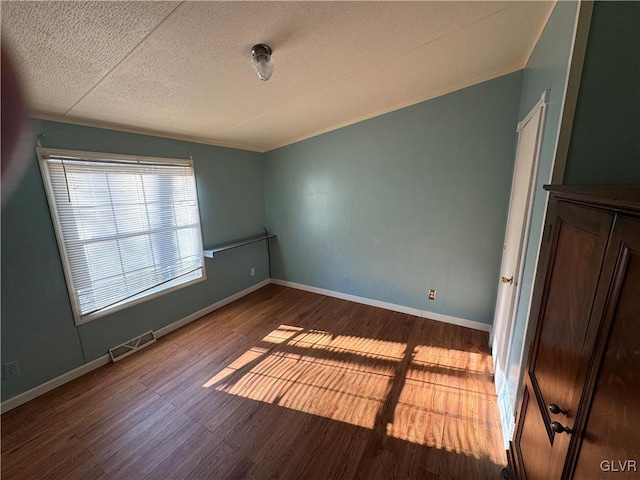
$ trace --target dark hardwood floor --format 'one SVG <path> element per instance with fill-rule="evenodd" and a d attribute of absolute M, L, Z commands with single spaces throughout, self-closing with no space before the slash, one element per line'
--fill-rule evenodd
<path fill-rule="evenodd" d="M 270 285 L 160 339 L 157 343 L 115 364 L 108 365 L 2 415 L 2 479 L 179 479 L 183 478 L 222 479 L 353 479 L 497 479 L 505 465 L 486 333 L 287 288 Z"/>

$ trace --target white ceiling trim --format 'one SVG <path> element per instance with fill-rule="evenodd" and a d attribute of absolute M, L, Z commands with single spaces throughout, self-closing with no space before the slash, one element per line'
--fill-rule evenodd
<path fill-rule="evenodd" d="M 263 153 L 280 148 L 339 129 L 370 119 L 427 101 L 487 81 L 521 70 L 521 66 L 508 69 L 472 79 L 461 83 L 451 88 L 446 89 L 420 97 L 356 118 L 325 129 L 319 130 L 314 132 L 294 139 L 281 144 L 276 144 L 260 151 Z"/>
<path fill-rule="evenodd" d="M 128 133 L 144 135 L 177 140 L 213 146 L 243 150 L 261 153 L 267 152 L 263 149 L 258 149 L 252 146 L 218 141 L 205 137 L 192 136 L 164 131 L 142 128 L 121 124 L 112 123 L 96 120 L 92 120 L 78 117 L 66 116 L 44 112 L 32 111 L 29 116 L 33 119 L 43 120 L 75 125 L 98 128 Z"/>

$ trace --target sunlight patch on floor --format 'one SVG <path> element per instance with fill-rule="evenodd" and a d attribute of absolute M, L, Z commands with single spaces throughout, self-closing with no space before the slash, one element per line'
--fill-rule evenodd
<path fill-rule="evenodd" d="M 330 332 L 281 325 L 203 385 L 203 387 L 367 428 L 384 428 L 389 437 L 481 458 L 496 456 L 496 444 L 488 434 L 488 422 L 497 422 L 495 397 L 491 383 L 491 358 L 485 353 L 467 352 L 428 345 L 407 346 L 403 343 L 345 335 L 334 335 Z"/>
<path fill-rule="evenodd" d="M 334 336 L 329 332 L 314 330 L 307 331 L 283 325 L 265 337 L 260 344 L 272 344 L 267 347 L 253 347 L 205 383 L 203 387 L 281 406 L 367 428 L 373 428 L 377 413 L 385 400 L 396 367 L 404 352 L 405 344 L 350 336 Z"/>

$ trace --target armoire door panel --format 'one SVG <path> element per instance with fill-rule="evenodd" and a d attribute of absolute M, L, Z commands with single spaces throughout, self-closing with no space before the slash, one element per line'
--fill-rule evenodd
<path fill-rule="evenodd" d="M 572 478 L 581 479 L 605 477 L 611 475 L 617 479 L 640 478 L 640 220 L 623 217 L 616 223 L 608 256 L 616 264 L 598 344 L 598 351 L 604 350 L 601 363 L 594 365 L 595 388 L 589 396 L 592 400 L 586 417 L 586 423 L 579 448 L 577 462 Z"/>
<path fill-rule="evenodd" d="M 555 245 L 548 274 L 546 299 L 542 307 L 535 350 L 529 369 L 529 374 L 547 430 L 548 439 L 552 444 L 556 435 L 549 426 L 553 420 L 571 428 L 580 397 L 581 383 L 576 377 L 584 363 L 583 350 L 591 309 L 613 217 L 610 212 L 558 202 L 554 241 Z M 568 411 L 567 415 L 550 413 L 547 406 L 553 403 Z"/>
<path fill-rule="evenodd" d="M 585 186 L 555 185 L 545 187 L 551 194 L 547 220 L 552 227 L 541 245 L 541 255 L 531 308 L 535 327 L 529 351 L 514 435 L 508 455 L 510 473 L 514 480 L 543 480 L 640 479 L 640 186 Z"/>
<path fill-rule="evenodd" d="M 581 386 L 577 380 L 578 372 L 585 372 L 583 350 L 594 296 L 614 214 L 602 210 L 558 201 L 554 225 L 554 232 L 544 293 L 528 370 L 528 377 L 525 383 L 530 390 L 526 412 L 520 412 L 516 437 L 516 446 L 524 478 L 531 480 L 545 480 L 559 478 L 564 468 L 571 437 L 568 433 L 556 434 L 551 428 L 551 422 L 556 421 L 572 429 L 580 397 Z M 553 403 L 569 413 L 551 414 L 547 406 Z"/>
<path fill-rule="evenodd" d="M 525 386 L 521 407 L 521 424 L 517 427 L 519 431 L 517 435 L 518 441 L 516 446 L 516 450 L 519 460 L 520 469 L 519 474 L 520 478 L 527 479 L 546 478 L 548 474 L 549 459 L 551 455 L 551 446 L 546 439 L 546 433 L 543 419 L 537 410 L 535 403 L 535 398 L 531 397 L 529 390 Z"/>
<path fill-rule="evenodd" d="M 547 438 L 545 421 L 538 407 L 535 397 L 530 395 L 529 390 L 525 385 L 522 399 L 520 420 L 517 427 L 518 431 L 515 436 L 518 440 L 515 446 L 518 457 L 518 474 L 517 478 L 529 480 L 548 480 L 560 477 L 564 464 L 564 459 L 555 454 L 559 449 L 566 450 L 570 438 L 562 438 L 552 445 Z"/>

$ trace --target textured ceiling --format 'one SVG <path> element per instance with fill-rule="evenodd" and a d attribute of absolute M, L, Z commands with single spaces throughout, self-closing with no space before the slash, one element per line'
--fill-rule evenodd
<path fill-rule="evenodd" d="M 34 116 L 159 134 L 260 151 L 265 151 L 523 68 L 555 2 L 314 2 L 15 2 L 1 1 L 3 39 L 19 63 Z M 259 81 L 250 65 L 250 49 L 255 43 L 267 43 L 273 48 L 274 74 L 268 82 Z"/>

